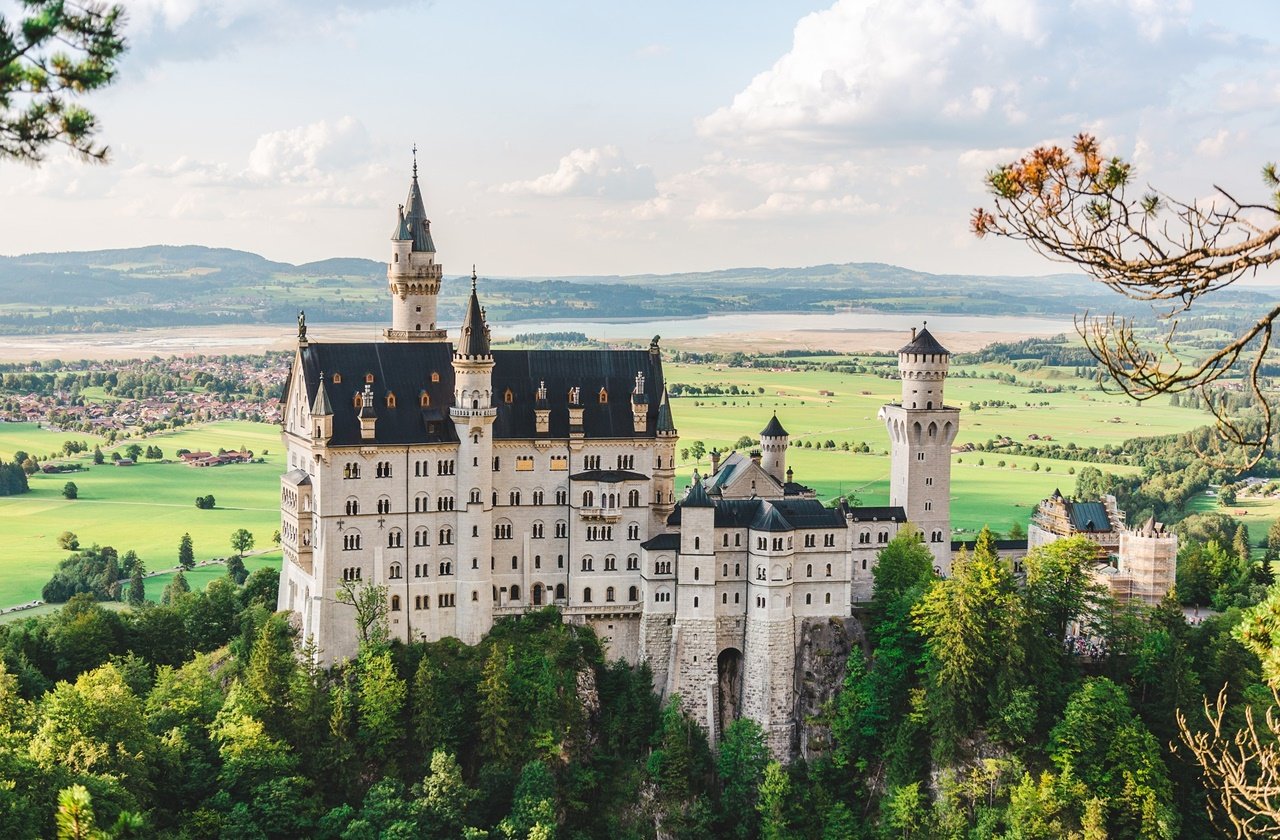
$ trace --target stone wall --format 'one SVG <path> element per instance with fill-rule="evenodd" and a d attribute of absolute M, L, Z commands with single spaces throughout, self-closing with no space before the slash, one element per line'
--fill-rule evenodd
<path fill-rule="evenodd" d="M 791 757 L 794 728 L 793 721 L 793 670 L 795 662 L 795 621 L 791 616 L 777 620 L 748 618 L 744 653 L 745 675 L 743 694 L 743 714 L 757 722 L 764 731 L 765 743 L 773 757 L 785 761 Z"/>
<path fill-rule="evenodd" d="M 799 622 L 794 689 L 794 715 L 797 733 L 796 754 L 808 760 L 816 759 L 829 749 L 829 728 L 823 716 L 824 709 L 842 687 L 847 674 L 847 663 L 851 650 L 865 648 L 865 635 L 861 622 L 855 617 L 832 617 L 827 619 L 806 619 Z"/>

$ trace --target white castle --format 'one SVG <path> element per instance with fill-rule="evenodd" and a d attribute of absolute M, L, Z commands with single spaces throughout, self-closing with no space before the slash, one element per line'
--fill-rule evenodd
<path fill-rule="evenodd" d="M 398 215 L 387 273 L 393 321 L 380 343 L 311 342 L 301 317 L 298 344 L 284 399 L 283 432 L 289 470 L 281 479 L 283 571 L 278 599 L 327 663 L 355 655 L 359 641 L 355 610 L 335 597 L 345 584 L 385 586 L 390 634 L 405 642 L 450 637 L 476 644 L 499 618 L 556 604 L 567 621 L 591 625 L 612 657 L 650 664 L 662 695 L 677 694 L 714 739 L 731 719 L 746 714 L 763 727 L 773 754 L 786 757 L 795 750 L 796 649 L 805 623 L 850 616 L 855 604 L 869 600 L 877 554 L 908 520 L 920 528 L 942 574 L 950 572 L 950 449 L 958 428 L 958 410 L 943 403 L 949 352 L 925 329 L 899 352 L 902 400 L 880 410 L 892 442 L 891 506 L 826 508 L 786 467 L 789 436 L 776 415 L 761 433 L 760 451 L 713 458 L 709 475 L 697 475 L 681 500 L 675 497 L 677 430 L 666 393 L 658 340 L 646 350 L 493 350 L 474 275 L 459 344 L 452 345 L 435 317 L 442 277 L 414 166 L 408 199 Z"/>

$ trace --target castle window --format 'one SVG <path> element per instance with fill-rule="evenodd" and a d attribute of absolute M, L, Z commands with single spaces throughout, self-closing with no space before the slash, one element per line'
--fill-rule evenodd
<path fill-rule="evenodd" d="M 582 501 L 582 507 L 587 508 L 594 507 L 595 496 L 593 492 L 589 490 L 583 492 Z"/>
<path fill-rule="evenodd" d="M 740 593 L 735 592 L 734 595 L 734 603 L 736 604 L 740 603 Z"/>
<path fill-rule="evenodd" d="M 533 539 L 542 539 L 544 536 L 544 525 L 540 522 L 536 522 L 532 524 L 531 531 L 531 535 Z"/>
<path fill-rule="evenodd" d="M 387 407 L 392 408 L 396 408 L 396 398 L 394 393 L 389 391 L 386 396 L 386 403 Z"/>
<path fill-rule="evenodd" d="M 361 580 L 362 576 L 361 569 L 358 567 L 349 567 L 343 569 L 343 580 L 349 582 Z"/>
<path fill-rule="evenodd" d="M 566 522 L 560 521 L 555 524 L 555 538 L 567 538 L 568 534 L 568 526 Z"/>
<path fill-rule="evenodd" d="M 700 537 L 694 536 L 694 549 L 699 551 L 700 545 Z"/>
<path fill-rule="evenodd" d="M 393 595 L 391 599 L 391 611 L 401 611 L 401 601 L 399 595 Z"/>
<path fill-rule="evenodd" d="M 359 479 L 361 473 L 360 464 L 358 463 L 351 462 L 344 465 L 343 479 Z"/>
<path fill-rule="evenodd" d="M 568 491 L 563 489 L 555 491 L 555 504 L 562 506 L 568 504 Z"/>
<path fill-rule="evenodd" d="M 606 602 L 615 602 L 615 588 L 611 586 L 606 588 Z"/>
<path fill-rule="evenodd" d="M 534 560 L 534 566 L 535 570 L 541 570 L 541 559 L 540 555 L 535 555 Z"/>
<path fill-rule="evenodd" d="M 813 567 L 811 563 L 806 566 L 806 577 L 812 577 L 813 571 Z"/>
<path fill-rule="evenodd" d="M 444 561 L 439 564 L 439 574 L 442 576 L 448 576 L 452 575 L 452 565 L 450 561 Z"/>
<path fill-rule="evenodd" d="M 378 498 L 377 505 L 377 512 L 380 514 L 386 514 L 390 513 L 391 505 L 390 499 L 385 496 Z"/>
<path fill-rule="evenodd" d="M 495 539 L 504 540 L 508 540 L 512 539 L 512 526 L 510 522 L 498 522 L 494 528 L 494 535 Z"/>
<path fill-rule="evenodd" d="M 371 373 L 366 373 L 364 382 L 367 384 L 372 384 L 374 381 L 374 375 Z"/>
<path fill-rule="evenodd" d="M 388 548 L 398 548 L 403 546 L 403 535 L 401 531 L 397 529 L 393 529 L 388 534 Z"/>
<path fill-rule="evenodd" d="M 429 407 L 431 403 L 430 395 L 424 390 L 420 395 L 420 407 Z"/>
<path fill-rule="evenodd" d="M 426 493 L 419 493 L 415 495 L 414 504 L 414 512 L 427 512 L 428 508 L 428 498 Z"/>
<path fill-rule="evenodd" d="M 558 600 L 565 600 L 565 588 L 564 584 L 557 584 L 555 588 L 555 598 Z"/>
<path fill-rule="evenodd" d="M 469 504 L 479 504 L 481 501 L 481 492 L 478 488 L 474 488 L 470 491 L 469 498 Z"/>
<path fill-rule="evenodd" d="M 694 571 L 693 577 L 695 581 L 700 580 L 700 571 L 698 567 L 695 567 L 693 571 Z"/>
<path fill-rule="evenodd" d="M 808 605 L 812 603 L 812 595 L 810 594 L 806 594 L 805 597 L 805 601 L 806 605 Z"/>
<path fill-rule="evenodd" d="M 634 554 L 628 556 L 626 567 L 628 571 L 639 571 L 639 556 Z"/>
<path fill-rule="evenodd" d="M 824 536 L 824 547 L 835 547 L 835 534 L 828 534 Z M 887 542 L 887 532 L 885 532 L 886 540 Z"/>
<path fill-rule="evenodd" d="M 433 371 L 429 380 L 433 383 L 440 383 L 440 374 Z"/>
<path fill-rule="evenodd" d="M 832 577 L 832 566 L 829 562 L 825 567 L 825 577 Z"/>
<path fill-rule="evenodd" d="M 640 506 L 640 494 L 639 490 L 633 489 L 629 491 L 627 505 L 630 507 L 636 507 Z"/>
<path fill-rule="evenodd" d="M 866 571 L 867 567 L 867 562 L 868 562 L 866 557 L 862 557 L 862 570 Z"/>
<path fill-rule="evenodd" d="M 606 389 L 601 388 L 598 395 L 598 402 L 601 404 L 606 404 L 608 401 L 608 395 Z"/>
<path fill-rule="evenodd" d="M 550 459 L 550 469 L 553 471 L 568 471 L 568 456 L 552 455 Z"/>
<path fill-rule="evenodd" d="M 781 537 L 775 537 L 772 542 L 774 551 L 782 551 L 783 541 Z"/>
<path fill-rule="evenodd" d="M 494 456 L 492 460 L 492 471 L 496 472 L 500 471 L 500 456 Z"/>
<path fill-rule="evenodd" d="M 932 502 L 930 501 L 926 501 L 924 505 L 924 509 L 927 511 L 931 511 L 932 509 Z"/>
<path fill-rule="evenodd" d="M 453 542 L 453 534 L 452 529 L 446 526 L 446 527 L 440 529 L 438 543 L 440 545 L 451 545 Z"/>
<path fill-rule="evenodd" d="M 515 471 L 533 471 L 535 467 L 534 456 L 530 455 L 521 455 L 516 456 Z"/>
<path fill-rule="evenodd" d="M 887 531 L 880 531 L 877 536 L 877 542 L 881 544 L 886 544 L 889 540 L 889 535 Z M 834 542 L 834 534 L 831 537 L 833 544 Z"/>
<path fill-rule="evenodd" d="M 630 586 L 628 592 L 628 601 L 634 602 L 638 600 L 638 588 L 635 586 Z"/>
<path fill-rule="evenodd" d="M 518 601 L 520 598 L 520 590 L 518 585 L 513 585 L 510 590 L 510 597 L 509 595 L 511 601 Z"/>
<path fill-rule="evenodd" d="M 933 484 L 933 478 L 931 477 L 926 477 L 925 481 L 925 485 L 928 486 L 932 486 Z"/>
<path fill-rule="evenodd" d="M 583 603 L 592 603 L 592 591 L 590 587 L 586 587 L 583 591 Z"/>
<path fill-rule="evenodd" d="M 865 531 L 859 533 L 858 541 L 860 545 L 870 544 L 871 540 L 871 536 L 869 532 Z"/>
<path fill-rule="evenodd" d="M 509 388 L 504 391 L 504 403 L 508 404 L 512 404 L 514 399 L 514 395 L 511 389 Z"/>
<path fill-rule="evenodd" d="M 342 378 L 340 373 L 333 373 L 331 378 L 332 384 L 341 384 Z"/>
<path fill-rule="evenodd" d="M 925 459 L 925 453 L 923 452 L 918 452 L 917 455 L 917 460 L 920 461 L 924 461 Z"/>
<path fill-rule="evenodd" d="M 693 606 L 694 608 L 698 608 L 700 599 L 696 595 L 693 599 Z"/>
<path fill-rule="evenodd" d="M 451 607 L 455 606 L 456 595 L 452 593 L 447 594 L 438 594 L 438 607 Z"/>
<path fill-rule="evenodd" d="M 512 490 L 509 495 L 509 504 L 512 506 L 519 506 L 521 502 L 521 494 L 519 490 Z"/>
<path fill-rule="evenodd" d="M 446 495 L 437 496 L 437 511 L 450 511 L 454 510 L 454 500 L 452 496 Z"/>
<path fill-rule="evenodd" d="M 533 493 L 533 504 L 536 506 L 542 506 L 544 503 L 544 492 L 541 490 L 535 490 Z"/>
<path fill-rule="evenodd" d="M 357 391 L 353 396 L 353 408 L 359 409 L 362 407 L 363 399 L 361 392 Z"/>
<path fill-rule="evenodd" d="M 728 593 L 722 593 L 722 604 L 727 604 L 728 597 Z"/>
<path fill-rule="evenodd" d="M 728 563 L 724 563 L 722 569 L 722 577 L 728 578 Z"/>
<path fill-rule="evenodd" d="M 343 535 L 343 551 L 361 550 L 361 535 L 357 531 L 350 530 Z"/>
<path fill-rule="evenodd" d="M 826 592 L 825 597 L 825 603 L 830 605 L 831 601 L 831 594 Z"/>
<path fill-rule="evenodd" d="M 585 555 L 581 561 L 581 571 L 593 571 L 593 558 L 589 555 Z"/>
<path fill-rule="evenodd" d="M 352 497 L 346 500 L 345 507 L 346 514 L 350 516 L 357 515 L 359 514 L 359 502 L 356 498 Z"/>

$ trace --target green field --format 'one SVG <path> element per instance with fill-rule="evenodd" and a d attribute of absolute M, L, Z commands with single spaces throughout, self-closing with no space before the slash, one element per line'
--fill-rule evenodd
<path fill-rule="evenodd" d="M 667 381 L 696 385 L 733 384 L 752 393 L 735 396 L 682 396 L 671 400 L 681 448 L 696 440 L 724 450 L 744 435 L 755 439 L 775 410 L 794 441 L 867 443 L 871 453 L 791 447 L 787 464 L 795 470 L 795 480 L 814 488 L 823 500 L 853 492 L 863 506 L 889 503 L 888 437 L 876 415 L 882 404 L 899 399 L 901 383 L 869 374 L 770 370 L 679 364 L 665 365 Z M 1049 368 L 1017 375 L 1023 380 L 1077 386 L 1082 390 L 1034 394 L 1027 385 L 975 378 L 951 378 L 947 384 L 947 403 L 962 408 L 958 444 L 983 442 L 1003 435 L 1026 444 L 1029 435 L 1048 436 L 1056 443 L 1090 446 L 1188 430 L 1212 421 L 1205 411 L 1152 403 L 1136 406 L 1133 401 L 1101 393 L 1066 370 Z M 1087 464 L 983 451 L 953 455 L 952 526 L 959 534 L 972 533 L 986 524 L 1003 533 L 1016 521 L 1025 527 L 1036 504 L 1058 488 L 1069 494 L 1076 483 L 1072 473 Z M 970 409 L 970 402 L 1003 401 L 1016 407 Z M 695 464 L 689 460 L 680 464 L 680 486 L 686 486 Z M 1105 467 L 1116 473 L 1135 472 L 1133 467 Z M 984 366 L 983 371 L 1013 372 L 998 366 Z M 705 455 L 697 467 L 704 472 L 710 467 Z"/>
<path fill-rule="evenodd" d="M 258 453 L 268 450 L 267 462 L 198 469 L 179 463 L 141 463 L 132 467 L 92 466 L 87 456 L 80 459 L 90 468 L 74 474 L 31 476 L 31 493 L 0 499 L 0 524 L 7 536 L 0 561 L 9 571 L 0 582 L 0 605 L 11 605 L 39 597 L 40 590 L 66 552 L 56 546 L 56 537 L 65 530 L 76 532 L 82 544 L 110 545 L 122 552 L 133 548 L 150 568 L 167 568 L 175 564 L 179 540 L 184 532 L 192 534 L 197 560 L 229 555 L 229 535 L 241 526 L 253 532 L 260 548 L 270 546 L 271 535 L 279 526 L 278 489 L 284 461 L 278 429 L 275 425 L 228 421 L 146 438 L 145 443 L 160 446 L 169 458 L 176 449 L 234 449 L 244 446 Z M 0 425 L 0 453 L 23 448 L 38 437 L 27 424 Z M 218 508 L 200 511 L 193 506 L 196 495 L 214 494 Z M 71 502 L 62 498 L 62 487 L 70 479 L 79 487 L 79 499 Z M 60 442 L 67 434 L 54 433 Z"/>
<path fill-rule="evenodd" d="M 63 443 L 69 440 L 86 442 L 91 450 L 94 445 L 104 443 L 103 439 L 97 436 L 82 433 L 43 429 L 35 423 L 20 423 L 0 422 L 0 458 L 11 461 L 15 452 L 23 451 L 42 459 L 55 452 L 61 453 Z"/>

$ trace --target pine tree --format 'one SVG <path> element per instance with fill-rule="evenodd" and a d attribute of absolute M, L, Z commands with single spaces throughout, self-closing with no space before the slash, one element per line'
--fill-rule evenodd
<path fill-rule="evenodd" d="M 143 569 L 141 561 L 135 561 L 130 577 L 128 593 L 128 602 L 131 607 L 137 608 L 142 606 L 145 600 L 145 595 L 143 573 Z"/>
<path fill-rule="evenodd" d="M 1251 560 L 1252 554 L 1247 526 L 1243 522 L 1238 525 L 1235 533 L 1233 543 L 1233 548 L 1236 556 L 1240 561 L 1242 568 L 1247 569 L 1251 566 Z"/>
<path fill-rule="evenodd" d="M 503 763 L 507 762 L 513 754 L 512 731 L 515 725 L 516 710 L 512 696 L 509 674 L 510 655 L 502 646 L 494 644 L 486 661 L 478 689 L 480 700 L 480 734 L 483 751 L 491 760 Z"/>
<path fill-rule="evenodd" d="M 169 605 L 178 599 L 182 594 L 190 592 L 190 587 L 181 568 L 175 574 L 171 582 L 163 590 L 161 602 L 164 605 Z"/>
<path fill-rule="evenodd" d="M 182 569 L 187 570 L 191 570 L 195 564 L 193 542 L 189 533 L 184 533 L 181 539 L 178 554 L 178 562 Z"/>

